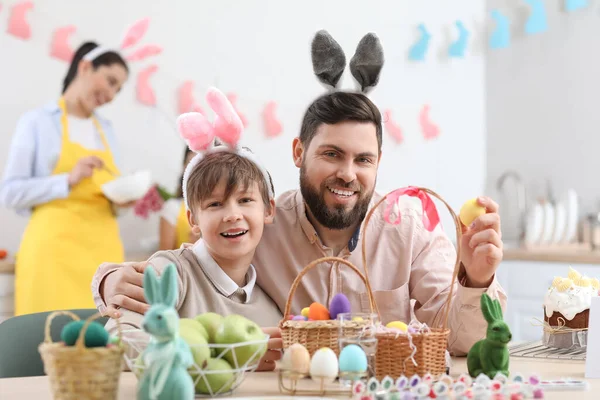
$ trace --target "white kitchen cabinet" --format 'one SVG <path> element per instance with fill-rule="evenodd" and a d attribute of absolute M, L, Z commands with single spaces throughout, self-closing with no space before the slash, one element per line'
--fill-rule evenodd
<path fill-rule="evenodd" d="M 555 276 L 567 277 L 570 266 L 587 277 L 600 278 L 600 265 L 555 262 L 529 261 L 511 261 L 502 261 L 497 273 L 497 277 L 507 294 L 508 298 L 507 308 L 504 318 L 509 325 L 513 335 L 513 341 L 533 341 L 542 339 L 542 329 L 540 321 L 543 321 L 543 303 L 544 297 Z"/>

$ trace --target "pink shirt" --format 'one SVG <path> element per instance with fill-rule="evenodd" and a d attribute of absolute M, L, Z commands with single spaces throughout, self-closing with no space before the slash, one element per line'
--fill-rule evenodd
<path fill-rule="evenodd" d="M 383 218 L 384 203 L 374 212 L 367 228 L 367 256 L 369 280 L 383 323 L 397 320 L 409 322 L 411 318 L 411 303 L 414 303 L 414 317 L 432 327 L 441 326 L 445 301 L 449 292 L 456 255 L 454 246 L 439 226 L 432 232 L 426 231 L 421 221 L 422 210 L 412 201 L 401 199 L 399 208 L 403 220 L 397 225 L 388 224 Z M 257 283 L 284 312 L 290 288 L 298 273 L 313 260 L 327 256 L 336 256 L 347 260 L 364 272 L 361 254 L 364 226 L 338 255 L 322 244 L 314 228 L 307 218 L 305 206 L 299 189 L 279 195 L 274 224 L 265 226 L 263 237 L 256 251 L 253 263 L 257 272 Z M 336 293 L 343 292 L 349 299 L 354 312 L 369 312 L 367 288 L 357 274 L 345 265 L 336 263 L 326 263 L 308 272 L 303 278 L 292 299 L 292 315 L 300 314 L 301 309 L 316 301 L 326 305 Z M 467 288 L 456 282 L 448 322 L 451 331 L 448 348 L 453 355 L 464 355 L 476 341 L 485 337 L 487 325 L 480 310 L 480 297 L 485 292 L 493 299 L 499 299 L 503 309 L 506 310 L 506 295 L 495 277 L 488 289 Z M 100 266 L 91 284 L 96 305 L 101 312 L 105 305 L 98 291 L 99 283 L 109 273 L 115 270 L 115 263 Z M 382 197 L 375 193 L 371 205 Z"/>

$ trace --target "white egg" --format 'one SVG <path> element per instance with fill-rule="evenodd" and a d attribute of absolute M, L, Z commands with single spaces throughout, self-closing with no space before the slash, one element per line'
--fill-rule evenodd
<path fill-rule="evenodd" d="M 324 347 L 315 352 L 312 358 L 310 366 L 310 374 L 313 380 L 320 382 L 323 377 L 323 383 L 330 383 L 334 381 L 338 374 L 338 360 L 336 354 L 330 348 Z"/>

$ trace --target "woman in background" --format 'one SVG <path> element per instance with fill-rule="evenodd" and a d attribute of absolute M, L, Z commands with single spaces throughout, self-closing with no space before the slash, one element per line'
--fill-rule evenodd
<path fill-rule="evenodd" d="M 92 276 L 101 262 L 124 262 L 124 253 L 115 211 L 115 206 L 102 194 L 101 186 L 119 174 L 116 139 L 110 122 L 95 113 L 96 108 L 111 102 L 128 78 L 128 66 L 120 54 L 91 43 L 85 43 L 76 51 L 63 83 L 62 96 L 56 101 L 25 113 L 18 122 L 9 152 L 3 180 L 0 184 L 0 203 L 5 207 L 14 209 L 20 214 L 30 216 L 16 256 L 15 287 L 15 315 L 63 309 L 94 308 L 91 287 Z"/>
<path fill-rule="evenodd" d="M 176 197 L 168 200 L 164 205 L 161 211 L 160 217 L 159 236 L 159 244 L 160 250 L 171 250 L 180 248 L 183 243 L 193 243 L 199 239 L 192 233 L 188 222 L 182 188 L 183 173 L 179 180 L 179 185 Z M 183 171 L 195 154 L 187 146 L 184 154 Z"/>

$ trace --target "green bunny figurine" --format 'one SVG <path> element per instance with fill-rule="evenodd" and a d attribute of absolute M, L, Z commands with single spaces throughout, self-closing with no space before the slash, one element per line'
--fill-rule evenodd
<path fill-rule="evenodd" d="M 493 380 L 497 373 L 501 373 L 509 378 L 509 353 L 507 345 L 510 341 L 512 337 L 510 329 L 503 319 L 502 309 L 498 300 L 492 300 L 485 292 L 481 297 L 481 307 L 483 315 L 488 324 L 488 326 L 485 338 L 475 343 L 470 350 L 467 357 L 467 363 L 468 371 L 471 377 L 475 378 L 483 373 Z"/>
<path fill-rule="evenodd" d="M 177 271 L 174 264 L 169 264 L 159 278 L 151 265 L 144 270 L 143 287 L 145 296 L 151 306 L 144 316 L 142 323 L 143 330 L 150 334 L 153 338 L 141 355 L 143 363 L 146 367 L 138 386 L 137 400 L 194 400 L 194 383 L 188 371 L 194 362 L 190 347 L 179 335 L 179 316 L 175 307 L 178 297 Z"/>

